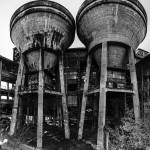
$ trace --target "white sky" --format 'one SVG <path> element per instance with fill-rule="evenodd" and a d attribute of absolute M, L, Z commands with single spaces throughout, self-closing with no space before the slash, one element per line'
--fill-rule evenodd
<path fill-rule="evenodd" d="M 11 41 L 10 38 L 9 27 L 10 19 L 16 9 L 17 9 L 22 5 L 32 0 L 0 0 L 0 38 L 0 55 L 1 55 L 10 59 L 12 59 L 13 55 L 13 51 L 12 49 L 14 46 Z M 145 39 L 141 45 L 138 47 L 144 49 L 150 52 L 150 22 L 149 24 L 150 16 L 150 0 L 140 0 L 141 4 L 142 3 L 146 10 L 148 17 L 148 31 Z M 66 7 L 72 14 L 74 17 L 75 19 L 78 10 L 84 0 L 52 0 L 59 3 Z M 83 46 L 76 36 L 75 40 L 72 46 L 73 47 L 79 47 Z"/>

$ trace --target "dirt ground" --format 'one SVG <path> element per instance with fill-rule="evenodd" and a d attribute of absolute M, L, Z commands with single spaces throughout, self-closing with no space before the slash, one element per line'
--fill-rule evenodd
<path fill-rule="evenodd" d="M 43 150 L 94 150 L 90 144 L 85 143 L 85 141 L 80 141 L 76 140 L 72 135 L 72 139 L 68 140 L 64 139 L 64 131 L 62 128 L 51 126 L 44 126 L 43 143 Z M 26 144 L 32 147 L 36 147 L 36 127 L 32 126 L 28 127 L 25 127 L 21 130 L 17 132 L 17 134 L 12 137 L 8 137 L 9 140 L 11 140 L 11 145 L 9 141 L 7 144 L 7 150 L 9 150 L 8 147 L 12 147 L 11 148 L 10 150 L 18 150 L 18 148 L 17 148 L 20 143 Z M 70 131 L 74 134 L 75 131 Z M 5 150 L 4 148 L 3 150 Z"/>

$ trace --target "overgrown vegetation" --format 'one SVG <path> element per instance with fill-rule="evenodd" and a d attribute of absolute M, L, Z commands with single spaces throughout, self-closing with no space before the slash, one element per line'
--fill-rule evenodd
<path fill-rule="evenodd" d="M 135 121 L 134 116 L 133 110 L 128 110 L 125 115 L 124 118 L 121 119 L 121 124 L 120 126 L 113 129 L 108 128 L 110 135 L 109 149 L 112 150 L 145 150 L 147 146 L 148 148 L 150 145 L 150 121 L 148 120 L 140 120 L 137 122 Z"/>

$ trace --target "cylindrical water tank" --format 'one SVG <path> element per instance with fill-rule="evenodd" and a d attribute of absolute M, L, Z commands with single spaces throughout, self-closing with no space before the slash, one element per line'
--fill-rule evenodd
<path fill-rule="evenodd" d="M 38 70 L 39 51 L 40 47 L 44 52 L 44 69 L 51 69 L 55 64 L 57 57 L 57 51 L 60 51 L 68 48 L 72 43 L 74 39 L 75 31 L 75 24 L 74 19 L 71 14 L 66 8 L 59 4 L 58 3 L 46 0 L 40 0 L 36 1 L 33 1 L 26 4 L 25 4 L 18 9 L 16 10 L 11 19 L 10 24 L 10 33 L 11 39 L 12 41 L 21 52 L 21 53 L 25 53 L 26 59 L 26 63 L 29 69 L 29 71 L 34 71 Z"/>
<path fill-rule="evenodd" d="M 108 47 L 108 54 L 109 52 L 108 62 L 113 61 L 114 63 L 118 61 L 119 62 L 114 65 L 119 66 L 123 64 L 119 64 L 125 59 L 124 56 L 126 56 L 125 52 L 126 46 L 128 46 L 135 50 L 143 40 L 145 37 L 147 30 L 147 16 L 145 11 L 143 7 L 139 2 L 138 0 L 86 0 L 82 5 L 79 10 L 76 19 L 77 29 L 77 33 L 79 37 L 79 38 L 88 48 L 89 52 L 95 52 L 95 56 L 98 57 L 101 48 L 99 48 L 98 53 L 95 49 L 97 46 L 104 42 L 110 42 L 110 45 Z M 115 54 L 117 57 L 116 61 L 115 59 Z M 116 44 L 112 42 L 117 42 L 117 44 Z M 101 58 L 96 58 L 97 60 Z"/>

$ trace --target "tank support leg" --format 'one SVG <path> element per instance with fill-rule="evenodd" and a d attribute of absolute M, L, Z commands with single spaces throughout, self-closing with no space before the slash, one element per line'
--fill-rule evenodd
<path fill-rule="evenodd" d="M 86 106 L 87 99 L 87 95 L 89 83 L 90 74 L 91 64 L 91 58 L 89 55 L 87 59 L 86 73 L 84 86 L 82 100 L 81 111 L 80 118 L 79 129 L 78 134 L 78 138 L 79 140 L 82 139 L 83 133 L 83 129 L 85 116 Z"/>
<path fill-rule="evenodd" d="M 17 79 L 16 81 L 16 85 L 15 92 L 14 101 L 12 113 L 12 119 L 10 129 L 9 135 L 13 135 L 15 132 L 17 121 L 18 106 L 19 102 L 19 92 L 18 94 L 19 90 L 20 85 L 21 87 L 21 81 L 22 81 L 24 66 L 23 57 L 21 54 L 20 61 L 18 71 Z"/>
<path fill-rule="evenodd" d="M 97 150 L 104 150 L 104 130 L 105 122 L 106 106 L 106 90 L 107 74 L 107 42 L 106 42 L 102 43 L 102 45 L 101 59 L 100 74 L 100 81 L 99 98 L 99 105 L 98 122 L 98 126 L 97 143 Z"/>
<path fill-rule="evenodd" d="M 60 78 L 60 82 L 62 97 L 62 105 L 63 115 L 63 119 L 65 134 L 65 138 L 68 139 L 70 138 L 70 134 L 69 121 L 68 113 L 67 102 L 66 92 L 65 88 L 64 75 L 64 69 L 63 58 L 63 54 L 61 54 L 59 61 L 59 70 Z"/>
<path fill-rule="evenodd" d="M 20 129 L 19 128 L 21 129 L 22 124 L 23 126 L 23 101 L 22 96 L 19 96 L 18 109 L 18 118 L 16 126 L 16 129 Z M 24 88 L 25 76 L 25 68 L 24 66 L 23 73 L 21 81 L 21 88 L 23 86 Z M 24 56 L 23 59 L 25 62 Z"/>
<path fill-rule="evenodd" d="M 43 65 L 42 61 L 43 63 L 43 53 L 41 48 L 40 52 L 39 63 L 39 78 L 38 93 L 38 113 L 37 128 L 37 149 L 40 150 L 42 149 L 42 145 L 43 141 L 42 136 L 43 138 L 43 98 L 44 78 Z"/>
<path fill-rule="evenodd" d="M 133 104 L 134 110 L 135 120 L 138 121 L 140 117 L 140 112 L 139 97 L 138 89 L 137 78 L 135 64 L 135 60 L 134 53 L 133 49 L 130 49 L 129 52 L 129 62 L 130 70 L 131 82 L 133 86 L 133 92 L 134 90 L 133 97 Z"/>

